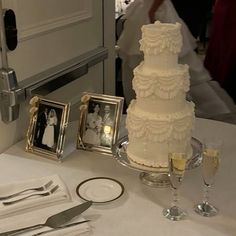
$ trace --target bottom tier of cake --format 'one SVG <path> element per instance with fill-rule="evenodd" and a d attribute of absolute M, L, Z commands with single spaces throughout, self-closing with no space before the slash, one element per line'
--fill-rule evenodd
<path fill-rule="evenodd" d="M 183 142 L 174 141 L 170 144 L 166 142 L 160 142 L 162 143 L 154 142 L 146 142 L 143 140 L 137 139 L 133 139 L 135 140 L 130 141 L 127 147 L 127 154 L 130 159 L 135 162 L 139 164 L 151 167 L 164 168 L 168 167 L 168 156 L 169 152 L 172 152 L 169 150 L 175 150 L 175 152 L 186 152 L 187 156 L 187 159 L 191 158 L 192 154 L 192 150 L 191 143 L 189 140 L 185 140 L 184 145 Z"/>
<path fill-rule="evenodd" d="M 129 107 L 127 111 L 126 128 L 127 126 L 129 140 L 129 144 L 127 148 L 127 156 L 135 162 L 146 166 L 157 167 L 168 167 L 168 154 L 172 152 L 177 152 L 181 153 L 185 152 L 189 159 L 192 155 L 191 141 L 194 116 L 194 104 L 190 102 L 186 102 L 186 104 L 181 111 L 169 114 L 154 114 L 151 112 L 144 112 L 136 107 L 136 101 L 134 100 Z"/>

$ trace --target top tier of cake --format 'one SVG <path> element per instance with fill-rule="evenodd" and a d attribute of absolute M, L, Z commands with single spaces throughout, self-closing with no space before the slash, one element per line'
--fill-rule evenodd
<path fill-rule="evenodd" d="M 168 69 L 175 68 L 178 64 L 178 54 L 181 50 L 182 46 L 182 36 L 180 31 L 181 25 L 178 23 L 174 24 L 162 23 L 157 21 L 153 24 L 146 25 L 142 27 L 142 38 L 140 41 L 140 45 L 141 45 L 140 49 L 144 54 L 144 62 L 145 68 L 152 70 L 153 69 Z"/>

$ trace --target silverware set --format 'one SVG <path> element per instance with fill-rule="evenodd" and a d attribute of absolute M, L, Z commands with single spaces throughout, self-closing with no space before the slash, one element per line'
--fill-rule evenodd
<path fill-rule="evenodd" d="M 5 196 L 0 196 L 0 201 L 2 201 L 2 204 L 5 206 L 11 205 L 22 201 L 29 198 L 34 197 L 41 197 L 48 196 L 56 192 L 57 189 L 58 191 L 59 185 L 51 186 L 53 185 L 53 181 L 51 180 L 45 184 L 41 186 L 37 187 L 33 187 L 24 189 L 15 193 Z M 18 197 L 21 196 L 23 197 L 15 199 L 15 197 Z M 51 187 L 53 188 L 50 188 Z"/>
<path fill-rule="evenodd" d="M 33 236 L 37 236 L 49 233 L 63 229 L 75 226 L 81 224 L 91 221 L 89 220 L 85 220 L 81 221 L 73 223 L 67 224 L 68 225 L 59 226 L 55 228 L 40 232 L 32 235 Z"/>
<path fill-rule="evenodd" d="M 23 233 L 27 231 L 38 229 L 42 228 L 46 226 L 51 228 L 50 231 L 44 232 L 46 231 L 44 231 L 40 233 L 34 234 L 34 236 L 48 233 L 49 232 L 56 230 L 58 230 L 80 224 L 88 222 L 89 221 L 82 221 L 70 224 L 64 225 L 73 219 L 74 217 L 78 216 L 86 210 L 92 205 L 92 201 L 87 201 L 89 202 L 86 202 L 68 209 L 58 213 L 51 216 L 42 224 L 38 224 L 26 227 L 13 230 L 1 233 L 0 232 L 0 236 L 11 236 Z"/>
<path fill-rule="evenodd" d="M 55 186 L 51 189 L 45 192 L 39 193 L 34 193 L 18 199 L 4 202 L 2 202 L 3 206 L 4 204 L 5 206 L 14 204 L 24 200 L 28 198 L 30 198 L 34 196 L 48 196 L 54 193 L 59 187 L 57 184 L 56 186 Z"/>
<path fill-rule="evenodd" d="M 45 227 L 49 227 L 50 229 L 39 232 L 32 235 L 33 236 L 37 236 L 49 233 L 53 231 L 62 230 L 62 229 L 71 227 L 88 222 L 90 220 L 85 220 L 77 222 L 69 223 L 74 217 L 79 215 L 86 210 L 93 204 L 89 201 L 84 203 L 50 216 L 45 222 L 44 224 L 38 224 L 5 232 L 1 233 L 0 232 L 0 236 L 11 236 L 16 235 L 33 230 Z M 26 188 L 12 194 L 4 196 L 0 196 L 0 202 L 5 206 L 12 205 L 25 200 L 29 198 L 37 197 L 41 197 L 48 196 L 55 193 L 58 189 L 60 185 L 55 185 L 52 180 L 51 180 L 41 186 L 35 187 Z"/>

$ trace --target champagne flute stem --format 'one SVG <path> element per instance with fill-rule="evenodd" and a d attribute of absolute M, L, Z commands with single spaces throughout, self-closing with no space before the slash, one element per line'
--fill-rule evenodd
<path fill-rule="evenodd" d="M 179 201 L 178 196 L 178 189 L 174 188 L 173 189 L 173 196 L 172 207 L 178 207 L 178 199 Z"/>
<path fill-rule="evenodd" d="M 209 194 L 210 186 L 209 186 L 205 184 L 204 187 L 204 194 L 203 203 L 208 204 L 209 202 Z"/>

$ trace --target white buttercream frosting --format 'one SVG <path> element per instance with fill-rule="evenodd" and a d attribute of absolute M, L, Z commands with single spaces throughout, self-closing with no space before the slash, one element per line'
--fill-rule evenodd
<path fill-rule="evenodd" d="M 140 46 L 141 44 L 140 50 L 144 52 L 144 54 L 152 55 L 156 55 L 162 53 L 163 51 L 172 53 L 176 54 L 180 52 L 181 51 L 182 43 L 182 36 L 180 30 L 181 25 L 178 23 L 175 24 L 161 23 L 158 21 L 156 21 L 155 24 L 144 25 L 141 29 L 142 33 L 142 38 L 140 41 Z"/>
<path fill-rule="evenodd" d="M 184 109 L 174 113 L 170 114 L 159 114 L 151 112 L 146 112 L 136 108 L 136 102 L 134 99 L 128 108 L 127 113 L 126 126 L 129 132 L 129 139 L 131 140 L 134 138 L 140 138 L 147 141 L 165 142 L 171 139 L 181 140 L 189 138 L 190 133 L 193 126 L 194 104 L 188 102 L 184 108 Z"/>
<path fill-rule="evenodd" d="M 155 24 L 146 25 L 142 27 L 142 38 L 140 41 L 141 46 L 140 48 L 144 53 L 144 61 L 134 69 L 133 87 L 136 94 L 136 100 L 133 100 L 129 106 L 127 112 L 126 126 L 128 131 L 129 143 L 127 150 L 128 157 L 139 164 L 156 167 L 168 167 L 168 153 L 172 151 L 177 152 L 186 152 L 189 159 L 192 155 L 191 138 L 192 129 L 194 124 L 194 104 L 190 102 L 186 101 L 186 94 L 189 90 L 190 83 L 189 78 L 188 65 L 179 65 L 177 62 L 177 55 L 180 51 L 182 46 L 182 37 L 180 31 L 180 24 L 163 24 L 159 22 L 155 22 Z"/>
<path fill-rule="evenodd" d="M 162 98 L 163 99 L 170 99 L 176 97 L 179 92 L 181 91 L 188 92 L 190 83 L 189 80 L 189 74 L 187 65 L 179 65 L 176 68 L 168 70 L 158 70 L 149 72 L 148 70 L 145 70 L 145 65 L 144 67 L 142 62 L 139 66 L 134 69 L 133 87 L 136 93 L 137 97 L 149 97 L 149 96 Z"/>

